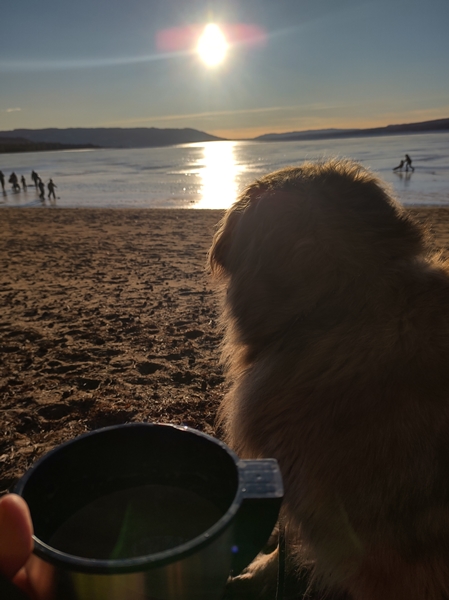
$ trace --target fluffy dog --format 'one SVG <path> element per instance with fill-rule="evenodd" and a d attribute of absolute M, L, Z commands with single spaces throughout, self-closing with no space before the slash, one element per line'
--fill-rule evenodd
<path fill-rule="evenodd" d="M 359 600 L 441 600 L 449 597 L 449 269 L 442 260 L 428 252 L 425 232 L 394 199 L 388 187 L 372 173 L 349 160 L 337 160 L 282 169 L 251 184 L 227 212 L 218 229 L 209 254 L 210 271 L 224 283 L 224 360 L 231 389 L 221 404 L 220 418 L 229 443 L 242 458 L 276 457 L 284 478 L 285 496 L 282 515 L 291 547 L 289 554 L 298 566 L 312 564 L 314 586 Z M 254 583 L 262 598 L 263 575 L 273 570 L 275 553 L 255 561 L 237 583 Z"/>

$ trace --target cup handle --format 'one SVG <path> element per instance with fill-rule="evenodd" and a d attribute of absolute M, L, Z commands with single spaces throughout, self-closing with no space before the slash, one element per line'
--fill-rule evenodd
<path fill-rule="evenodd" d="M 236 516 L 234 527 L 232 572 L 233 576 L 238 575 L 256 556 L 260 552 L 270 536 L 277 521 L 284 493 L 281 474 L 277 461 L 273 459 L 260 459 L 256 460 L 239 460 L 237 464 L 239 470 L 241 495 L 242 500 L 240 508 Z"/>

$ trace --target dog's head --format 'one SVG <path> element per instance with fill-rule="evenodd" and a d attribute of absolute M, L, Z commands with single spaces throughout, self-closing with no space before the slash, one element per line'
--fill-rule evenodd
<path fill-rule="evenodd" d="M 287 325 L 292 316 L 305 314 L 320 303 L 345 289 L 347 294 L 361 281 L 367 282 L 385 276 L 387 265 L 416 256 L 423 251 L 423 231 L 394 199 L 387 186 L 372 173 L 352 161 L 336 159 L 320 163 L 306 163 L 298 167 L 289 167 L 270 174 L 248 186 L 234 205 L 228 210 L 215 235 L 209 255 L 209 265 L 213 274 L 224 280 L 227 288 L 227 306 L 240 332 L 268 337 Z"/>

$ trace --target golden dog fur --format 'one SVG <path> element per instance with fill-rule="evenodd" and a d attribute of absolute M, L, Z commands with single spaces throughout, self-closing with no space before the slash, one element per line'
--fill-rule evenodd
<path fill-rule="evenodd" d="M 313 565 L 315 583 L 326 589 L 346 592 L 355 600 L 441 600 L 449 595 L 449 269 L 439 257 L 428 254 L 425 232 L 393 198 L 388 187 L 373 174 L 349 160 L 335 160 L 279 170 L 251 184 L 227 212 L 215 236 L 209 257 L 210 271 L 224 283 L 224 358 L 231 389 L 222 402 L 220 416 L 229 443 L 242 458 L 275 457 L 279 462 L 285 485 L 283 512 L 289 538 L 300 548 L 295 560 Z M 270 560 L 263 559 L 251 566 L 242 580 L 260 577 Z"/>

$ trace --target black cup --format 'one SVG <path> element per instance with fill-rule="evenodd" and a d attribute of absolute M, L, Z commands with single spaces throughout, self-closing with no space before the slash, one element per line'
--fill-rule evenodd
<path fill-rule="evenodd" d="M 277 520 L 283 493 L 280 472 L 276 460 L 241 460 L 221 441 L 190 428 L 158 424 L 135 423 L 92 431 L 58 447 L 39 460 L 16 485 L 14 492 L 22 496 L 29 505 L 34 527 L 34 552 L 29 565 L 30 576 L 37 589 L 55 600 L 213 600 L 221 598 L 228 576 L 238 573 L 251 562 L 266 542 Z M 112 499 L 112 507 L 103 503 Z"/>

